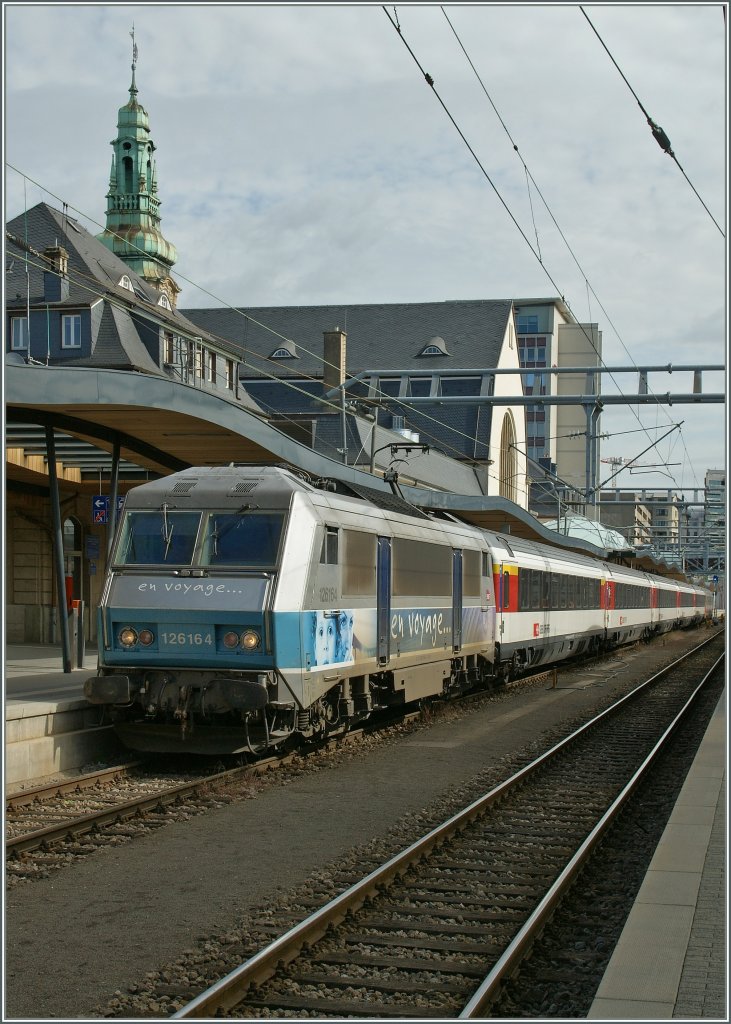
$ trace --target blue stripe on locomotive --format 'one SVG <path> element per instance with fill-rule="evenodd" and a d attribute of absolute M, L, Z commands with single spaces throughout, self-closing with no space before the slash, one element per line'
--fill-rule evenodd
<path fill-rule="evenodd" d="M 273 626 L 276 665 L 283 669 L 295 667 L 314 668 L 326 665 L 348 665 L 375 658 L 377 653 L 377 617 L 375 608 L 326 610 L 274 613 Z M 452 607 L 438 608 L 400 608 L 392 611 L 390 626 L 392 654 L 410 654 L 427 651 L 442 651 L 452 643 Z M 478 607 L 468 607 L 463 610 L 462 645 L 480 643 L 485 639 L 489 620 L 487 612 Z"/>

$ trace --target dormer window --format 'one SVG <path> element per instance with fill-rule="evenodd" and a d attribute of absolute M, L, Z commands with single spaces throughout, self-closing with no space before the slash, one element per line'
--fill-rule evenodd
<path fill-rule="evenodd" d="M 164 293 L 162 293 L 158 301 L 158 305 L 168 310 L 172 309 L 168 296 Z"/>
<path fill-rule="evenodd" d="M 119 282 L 119 286 L 124 288 L 130 291 L 134 292 L 133 284 L 130 278 L 126 275 L 124 275 Z"/>
<path fill-rule="evenodd" d="M 287 339 L 283 344 L 272 352 L 269 358 L 281 360 L 290 359 L 295 359 L 299 358 L 296 352 L 295 343 Z"/>
<path fill-rule="evenodd" d="M 443 338 L 439 336 L 435 336 L 429 340 L 419 354 L 419 356 L 450 356 L 446 346 L 446 343 Z"/>

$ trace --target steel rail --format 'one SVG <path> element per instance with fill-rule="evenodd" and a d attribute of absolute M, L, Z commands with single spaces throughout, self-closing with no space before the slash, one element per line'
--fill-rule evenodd
<path fill-rule="evenodd" d="M 14 856 L 56 843 L 65 839 L 93 831 L 96 827 L 120 820 L 124 820 L 158 807 L 162 809 L 166 806 L 194 793 L 199 789 L 217 784 L 225 780 L 248 774 L 259 774 L 263 771 L 291 760 L 295 755 L 291 754 L 283 758 L 271 758 L 248 765 L 241 766 L 149 794 L 145 794 L 124 802 L 28 833 L 23 834 L 6 840 L 6 856 Z"/>
<path fill-rule="evenodd" d="M 272 977 L 278 969 L 296 958 L 304 946 L 312 946 L 349 915 L 361 908 L 367 900 L 389 885 L 394 878 L 403 874 L 445 840 L 483 814 L 569 746 L 646 689 L 715 639 L 715 634 L 658 671 L 611 706 L 580 727 L 506 780 L 393 857 L 265 947 L 177 1011 L 170 1019 L 207 1018 L 214 1017 L 234 1007 L 243 997 L 249 986 L 260 984 Z"/>
<path fill-rule="evenodd" d="M 39 800 L 40 801 L 90 788 L 100 781 L 112 781 L 126 774 L 131 770 L 140 766 L 144 762 L 138 761 L 132 761 L 95 772 L 82 774 L 71 779 L 65 780 L 12 793 L 6 796 L 6 808 L 21 807 Z"/>
<path fill-rule="evenodd" d="M 679 725 L 689 713 L 700 694 L 725 658 L 722 653 L 660 738 L 646 758 L 576 852 L 533 912 L 463 1009 L 458 1019 L 470 1019 L 482 1017 L 498 996 L 503 983 L 515 970 L 526 955 L 595 848 L 621 812 L 639 784 L 643 780 Z"/>
<path fill-rule="evenodd" d="M 121 803 L 17 836 L 6 840 L 6 856 L 13 857 L 89 832 L 100 826 L 121 820 L 127 820 L 138 814 L 169 805 L 205 786 L 213 786 L 238 776 L 257 775 L 288 764 L 302 753 L 293 751 L 283 756 L 273 756 L 153 793 L 144 794 Z M 32 803 L 40 794 L 60 795 L 93 786 L 95 780 L 108 777 L 110 781 L 143 762 L 133 762 L 124 766 L 118 766 L 63 782 L 14 794 L 6 799 L 6 806 L 22 806 Z M 365 730 L 361 728 L 327 740 L 313 752 L 334 749 L 341 745 L 357 742 Z M 420 712 L 413 712 L 399 718 L 399 723 L 419 716 Z"/>
<path fill-rule="evenodd" d="M 120 819 L 129 819 L 137 811 L 143 812 L 158 803 L 169 804 L 200 786 L 213 784 L 238 775 L 257 774 L 289 763 L 302 752 L 295 751 L 286 755 L 266 758 L 166 790 L 144 795 L 99 811 L 69 819 L 64 822 L 6 840 L 6 856 L 13 856 L 61 841 L 65 838 L 91 831 L 96 827 Z M 6 798 L 6 809 L 28 806 L 38 800 L 41 804 L 55 797 L 91 788 L 100 780 L 111 782 L 145 763 L 139 760 L 61 781 L 10 794 Z M 328 739 L 312 752 L 335 749 L 340 746 L 355 743 L 368 731 L 367 726 Z M 411 721 L 422 714 L 421 709 L 398 716 L 398 724 Z M 489 691 L 478 691 L 464 696 L 479 696 Z"/>

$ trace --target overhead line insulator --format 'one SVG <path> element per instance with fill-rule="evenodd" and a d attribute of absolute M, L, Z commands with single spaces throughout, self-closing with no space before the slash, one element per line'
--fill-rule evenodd
<path fill-rule="evenodd" d="M 648 117 L 648 124 L 650 125 L 653 136 L 663 150 L 665 152 L 672 157 L 674 156 L 670 140 L 662 128 L 655 123 L 652 119 Z"/>

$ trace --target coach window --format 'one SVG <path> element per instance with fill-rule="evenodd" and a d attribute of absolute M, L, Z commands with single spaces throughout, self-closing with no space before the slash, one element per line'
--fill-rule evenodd
<path fill-rule="evenodd" d="M 550 607 L 551 591 L 551 574 L 547 572 L 541 572 L 541 606 L 544 610 Z"/>
<path fill-rule="evenodd" d="M 530 583 L 529 570 L 525 569 L 520 569 L 518 576 L 518 606 L 519 610 L 524 611 L 530 609 Z"/>
<path fill-rule="evenodd" d="M 559 607 L 562 609 L 566 609 L 567 605 L 567 576 L 563 574 L 560 577 L 560 588 Z"/>
<path fill-rule="evenodd" d="M 530 606 L 532 610 L 540 610 L 541 587 L 540 572 L 536 570 L 530 570 L 531 575 L 530 579 L 531 583 L 531 599 Z"/>
<path fill-rule="evenodd" d="M 338 529 L 333 527 L 326 526 L 324 534 L 320 560 L 321 564 L 325 564 L 338 565 Z"/>

